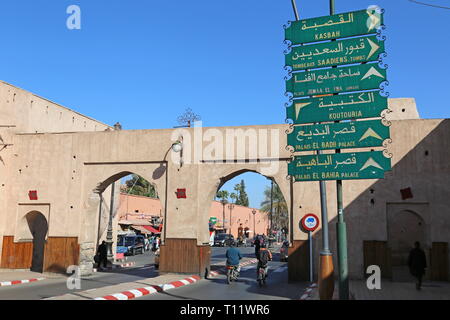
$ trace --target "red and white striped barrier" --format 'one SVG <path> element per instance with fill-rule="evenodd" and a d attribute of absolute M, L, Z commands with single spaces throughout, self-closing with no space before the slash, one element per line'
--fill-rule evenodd
<path fill-rule="evenodd" d="M 151 286 L 124 291 L 123 292 L 95 298 L 94 300 L 128 300 L 151 294 L 159 292 L 163 292 L 172 289 L 191 284 L 201 280 L 200 276 L 195 275 L 190 277 L 180 280 L 157 286 Z M 208 276 L 216 276 L 225 272 L 226 272 L 226 268 L 222 268 L 217 271 L 211 271 Z M 239 265 L 244 266 L 258 262 L 256 259 L 252 259 L 244 262 Z"/>
<path fill-rule="evenodd" d="M 312 293 L 313 289 L 317 287 L 317 285 L 316 283 L 312 283 L 311 285 L 307 287 L 304 293 L 300 298 L 300 300 L 310 300 Z"/>
<path fill-rule="evenodd" d="M 10 281 L 0 282 L 0 287 L 4 286 L 8 286 L 20 284 L 29 283 L 38 281 L 45 280 L 45 278 L 33 278 L 31 279 L 22 280 L 18 280 Z"/>
<path fill-rule="evenodd" d="M 216 271 L 210 271 L 209 275 L 212 276 L 217 276 L 221 274 L 225 274 L 227 271 L 226 267 L 223 267 Z M 248 260 L 240 264 L 240 267 L 243 267 L 252 264 L 256 263 L 259 260 L 255 259 L 250 259 L 252 260 Z"/>
<path fill-rule="evenodd" d="M 101 297 L 95 298 L 95 300 L 128 300 L 147 295 L 159 292 L 167 291 L 168 290 L 190 284 L 194 283 L 201 279 L 199 276 L 193 276 L 181 280 L 172 282 L 168 284 L 165 284 L 157 286 L 151 286 L 140 288 L 130 290 L 119 293 L 114 294 Z"/>
<path fill-rule="evenodd" d="M 134 266 L 137 263 L 133 262 L 127 262 L 129 263 L 124 263 L 117 265 L 115 265 L 115 268 L 119 267 L 121 268 Z"/>

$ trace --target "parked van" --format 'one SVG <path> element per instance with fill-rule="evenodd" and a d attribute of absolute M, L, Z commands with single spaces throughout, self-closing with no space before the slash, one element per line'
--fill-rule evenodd
<path fill-rule="evenodd" d="M 118 236 L 117 251 L 119 253 L 125 253 L 125 255 L 135 255 L 138 253 L 143 254 L 145 249 L 144 248 L 144 237 L 141 235 L 128 235 L 124 236 Z"/>

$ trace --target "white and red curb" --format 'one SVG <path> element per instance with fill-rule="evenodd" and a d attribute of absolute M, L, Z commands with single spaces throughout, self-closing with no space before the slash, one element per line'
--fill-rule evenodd
<path fill-rule="evenodd" d="M 317 284 L 316 283 L 312 283 L 311 285 L 307 287 L 304 293 L 300 298 L 300 300 L 310 300 L 312 293 L 315 288 L 317 288 Z"/>
<path fill-rule="evenodd" d="M 202 279 L 199 275 L 196 275 L 180 280 L 157 286 L 151 286 L 124 291 L 123 292 L 95 298 L 94 300 L 128 300 L 155 293 L 159 292 L 163 292 L 172 289 L 180 287 L 186 285 L 192 284 Z M 222 268 L 217 271 L 210 271 L 209 276 L 216 276 L 225 272 L 226 272 L 226 268 Z M 246 261 L 239 265 L 244 266 L 258 262 L 256 259 Z"/>
<path fill-rule="evenodd" d="M 18 280 L 10 281 L 0 282 L 0 287 L 7 286 L 15 285 L 19 284 L 23 284 L 28 283 L 35 282 L 47 279 L 45 278 L 33 278 L 31 279 L 22 280 Z"/>
<path fill-rule="evenodd" d="M 157 286 L 151 286 L 124 291 L 123 292 L 105 296 L 96 298 L 93 300 L 128 300 L 155 293 L 165 291 L 194 283 L 200 280 L 202 278 L 199 276 L 193 276 L 181 280 L 172 282 L 168 284 L 165 284 Z"/>
<path fill-rule="evenodd" d="M 114 265 L 114 268 L 121 268 L 134 266 L 137 263 L 133 262 L 127 262 L 129 263 L 124 263 L 116 265 Z"/>

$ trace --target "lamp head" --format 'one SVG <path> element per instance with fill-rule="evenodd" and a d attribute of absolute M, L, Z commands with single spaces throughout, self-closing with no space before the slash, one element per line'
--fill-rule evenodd
<path fill-rule="evenodd" d="M 183 149 L 183 146 L 181 141 L 177 140 L 177 141 L 173 143 L 171 147 L 173 151 L 178 153 L 179 152 Z"/>

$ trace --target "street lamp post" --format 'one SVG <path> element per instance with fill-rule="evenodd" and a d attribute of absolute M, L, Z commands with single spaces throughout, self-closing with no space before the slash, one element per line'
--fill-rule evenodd
<path fill-rule="evenodd" d="M 165 203 L 164 207 L 163 228 L 163 235 L 162 244 L 165 244 L 167 225 L 167 216 L 168 194 L 168 163 L 166 159 L 167 156 L 170 151 L 171 150 L 176 153 L 180 152 L 180 167 L 182 164 L 182 155 L 181 153 L 183 149 L 183 142 L 182 144 L 183 139 L 181 136 L 179 139 L 172 144 L 166 152 L 163 161 L 166 165 L 165 170 Z"/>
<path fill-rule="evenodd" d="M 232 215 L 232 211 L 234 207 L 234 203 L 233 205 L 232 203 L 228 205 L 228 207 L 230 211 L 230 218 L 229 227 L 230 231 L 229 229 L 230 232 L 229 232 L 231 235 L 231 228 L 232 223 L 231 220 L 232 216 L 231 215 Z"/>
<path fill-rule="evenodd" d="M 254 208 L 252 211 L 254 223 L 254 227 L 253 230 L 254 228 L 253 234 L 254 232 L 254 236 L 256 236 L 256 232 L 255 219 L 256 211 Z"/>
<path fill-rule="evenodd" d="M 272 233 L 273 225 L 273 179 L 271 179 L 271 194 L 270 199 L 271 203 L 270 206 L 270 226 L 269 231 L 270 229 L 269 237 Z"/>
<path fill-rule="evenodd" d="M 228 203 L 226 199 L 222 199 L 221 202 L 223 206 L 223 214 L 222 227 L 225 233 L 226 233 L 225 224 L 225 205 Z"/>
<path fill-rule="evenodd" d="M 114 261 L 113 262 L 114 257 L 112 251 L 113 238 L 112 237 L 112 225 L 114 206 L 114 200 L 115 186 L 115 182 L 113 182 L 111 188 L 111 193 L 110 210 L 108 226 L 106 241 L 107 247 L 107 258 L 108 260 L 111 264 L 112 265 Z"/>

